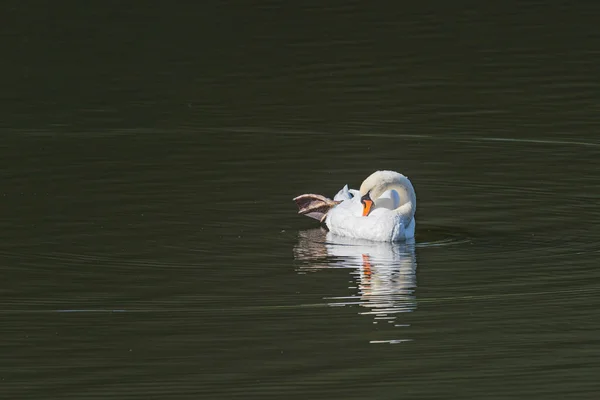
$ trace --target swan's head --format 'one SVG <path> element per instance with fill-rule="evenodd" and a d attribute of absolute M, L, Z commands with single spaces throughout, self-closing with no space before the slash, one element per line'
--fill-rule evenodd
<path fill-rule="evenodd" d="M 384 171 L 376 171 L 364 180 L 360 188 L 361 203 L 363 204 L 363 216 L 368 216 L 375 202 L 386 190 L 395 189 L 400 197 L 400 205 L 411 201 L 413 208 L 413 213 L 416 205 L 416 196 L 412 185 L 406 176 L 396 172 L 383 170 Z"/>

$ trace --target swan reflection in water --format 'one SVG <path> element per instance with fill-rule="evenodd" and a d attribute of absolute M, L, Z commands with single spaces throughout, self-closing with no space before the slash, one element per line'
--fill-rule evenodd
<path fill-rule="evenodd" d="M 333 235 L 323 229 L 313 229 L 299 232 L 299 240 L 294 249 L 294 258 L 302 263 L 296 270 L 301 273 L 314 272 L 324 269 L 335 268 L 349 268 L 357 283 L 357 295 L 326 298 L 334 301 L 329 305 L 334 306 L 358 305 L 366 310 L 358 313 L 373 316 L 375 324 L 386 322 L 395 326 L 407 326 L 396 322 L 399 314 L 413 311 L 417 308 L 414 292 L 416 285 L 416 260 L 414 239 L 400 243 L 377 242 L 365 241 Z M 385 340 L 372 342 L 398 343 L 405 340 Z"/>

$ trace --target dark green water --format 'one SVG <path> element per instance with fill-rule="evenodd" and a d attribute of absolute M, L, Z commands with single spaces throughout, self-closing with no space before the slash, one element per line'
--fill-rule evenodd
<path fill-rule="evenodd" d="M 281 4 L 264 1 L 245 6 L 217 2 L 194 6 L 113 2 L 28 6 L 12 1 L 3 10 L 0 71 L 0 167 L 2 223 L 0 233 L 0 398 L 12 399 L 231 399 L 516 399 L 596 399 L 600 393 L 600 283 L 599 256 L 600 142 L 600 37 L 597 26 L 600 6 L 521 2 L 517 9 L 507 5 L 399 4 L 391 8 L 359 2 Z M 332 196 L 346 183 L 355 188 L 372 170 L 394 169 L 410 176 L 418 195 L 416 245 L 344 246 L 323 234 L 310 219 L 298 216 L 291 197 L 310 191 Z"/>

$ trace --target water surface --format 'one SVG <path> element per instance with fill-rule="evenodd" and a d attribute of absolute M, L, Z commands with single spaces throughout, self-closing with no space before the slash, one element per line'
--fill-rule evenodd
<path fill-rule="evenodd" d="M 321 3 L 282 6 L 266 1 L 252 7 L 224 5 L 142 7 L 111 4 L 30 8 L 14 3 L 3 26 L 0 107 L 2 202 L 0 312 L 0 392 L 3 398 L 297 398 L 360 399 L 435 398 L 597 398 L 600 369 L 598 240 L 599 156 L 597 5 L 551 6 L 532 1 L 513 8 L 504 5 L 458 8 L 451 5 L 411 5 L 390 9 L 350 3 L 325 8 Z M 416 242 L 393 245 L 349 242 L 327 235 L 310 219 L 297 215 L 292 197 L 309 191 L 331 196 L 346 184 L 355 187 L 375 169 L 395 169 L 409 176 L 418 194 Z"/>

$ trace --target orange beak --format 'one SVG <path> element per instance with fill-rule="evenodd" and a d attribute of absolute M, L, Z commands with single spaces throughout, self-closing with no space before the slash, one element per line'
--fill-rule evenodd
<path fill-rule="evenodd" d="M 363 199 L 363 216 L 367 216 L 370 212 L 373 204 L 373 201 L 369 199 L 365 199 L 364 201 Z"/>

